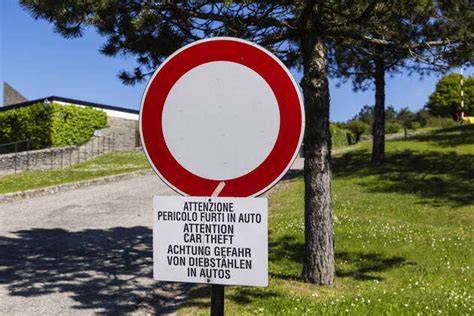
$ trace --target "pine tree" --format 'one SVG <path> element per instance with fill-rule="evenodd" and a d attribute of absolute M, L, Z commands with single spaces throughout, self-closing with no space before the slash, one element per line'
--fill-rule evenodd
<path fill-rule="evenodd" d="M 365 90 L 374 84 L 375 90 L 375 97 L 374 116 L 372 126 L 373 143 L 372 150 L 372 163 L 379 164 L 383 162 L 385 154 L 385 80 L 386 74 L 406 71 L 410 74 L 414 72 L 421 76 L 434 72 L 444 72 L 453 67 L 472 62 L 473 58 L 473 24 L 474 14 L 467 1 L 392 1 L 388 1 L 385 5 L 377 4 L 373 11 L 373 19 L 369 22 L 372 35 L 346 41 L 335 42 L 332 75 L 346 79 L 351 78 L 354 90 Z"/>
<path fill-rule="evenodd" d="M 133 71 L 124 71 L 119 75 L 123 82 L 129 84 L 146 79 L 167 56 L 186 44 L 202 38 L 227 35 L 250 40 L 266 47 L 290 67 L 303 68 L 303 77 L 301 83 L 303 90 L 306 116 L 305 145 L 305 256 L 303 268 L 303 280 L 319 284 L 332 284 L 335 276 L 334 242 L 332 220 L 329 109 L 328 67 L 332 59 L 334 43 L 338 42 L 363 40 L 369 43 L 378 43 L 387 52 L 391 52 L 393 45 L 385 40 L 384 35 L 376 30 L 383 29 L 383 24 L 374 29 L 381 19 L 373 12 L 387 10 L 395 10 L 399 1 L 387 1 L 362 0 L 354 3 L 341 0 L 327 1 L 318 0 L 274 1 L 194 1 L 66 0 L 20 0 L 21 4 L 36 18 L 41 18 L 53 23 L 56 31 L 66 37 L 81 37 L 86 27 L 94 27 L 106 40 L 100 52 L 109 56 L 123 55 L 136 57 L 137 65 Z"/>

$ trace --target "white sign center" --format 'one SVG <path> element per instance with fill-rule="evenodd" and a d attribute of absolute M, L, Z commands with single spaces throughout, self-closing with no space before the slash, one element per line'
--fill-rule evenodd
<path fill-rule="evenodd" d="M 194 68 L 181 77 L 172 88 L 165 101 L 162 119 L 163 131 L 166 144 L 174 158 L 191 173 L 211 180 L 229 180 L 245 175 L 260 165 L 268 156 L 275 144 L 279 132 L 280 116 L 277 100 L 271 88 L 261 76 L 251 69 L 240 64 L 224 61 L 216 61 L 207 63 Z"/>

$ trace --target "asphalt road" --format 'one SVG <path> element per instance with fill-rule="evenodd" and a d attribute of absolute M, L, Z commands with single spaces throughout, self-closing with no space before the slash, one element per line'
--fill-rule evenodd
<path fill-rule="evenodd" d="M 74 315 L 107 314 L 135 314 L 139 315 L 174 312 L 189 286 L 181 284 L 161 283 L 152 280 L 152 195 L 171 195 L 175 194 L 160 181 L 156 175 L 152 174 L 112 183 L 88 187 L 35 198 L 0 204 L 0 315 Z M 297 159 L 292 167 L 294 173 L 302 169 L 303 159 Z"/>
<path fill-rule="evenodd" d="M 183 289 L 181 285 L 155 282 L 152 278 L 152 195 L 174 195 L 155 175 L 147 175 L 108 184 L 90 187 L 0 205 L 0 315 L 71 315 L 103 313 L 108 314 L 149 314 L 173 312 L 177 302 L 182 296 Z"/>

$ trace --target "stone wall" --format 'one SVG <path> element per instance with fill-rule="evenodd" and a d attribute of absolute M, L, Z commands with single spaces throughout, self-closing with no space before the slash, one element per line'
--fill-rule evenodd
<path fill-rule="evenodd" d="M 64 168 L 79 162 L 91 159 L 107 152 L 113 151 L 115 147 L 111 138 L 105 137 L 93 137 L 86 143 L 80 146 L 74 146 L 36 150 L 14 153 L 0 155 L 0 176 L 20 171 L 29 170 L 47 170 Z"/>
<path fill-rule="evenodd" d="M 101 130 L 102 136 L 109 137 L 114 139 L 114 145 L 116 150 L 131 150 L 139 146 L 138 121 L 134 120 L 114 117 L 108 116 L 108 127 Z"/>

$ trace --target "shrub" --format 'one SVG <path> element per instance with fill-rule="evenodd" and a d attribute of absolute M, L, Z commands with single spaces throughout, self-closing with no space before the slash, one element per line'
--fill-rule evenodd
<path fill-rule="evenodd" d="M 107 115 L 103 111 L 91 108 L 85 108 L 68 105 L 38 103 L 31 106 L 0 112 L 0 143 L 4 143 L 25 140 L 31 140 L 31 149 L 37 149 L 70 145 L 80 145 L 84 143 L 93 136 L 94 130 L 106 127 L 107 121 Z"/>
<path fill-rule="evenodd" d="M 421 126 L 421 124 L 419 122 L 415 121 L 416 122 L 412 122 L 411 127 L 412 130 L 416 130 L 420 128 Z"/>
<path fill-rule="evenodd" d="M 31 148 L 36 149 L 48 147 L 51 143 L 51 128 L 50 124 L 51 118 L 51 109 L 42 103 L 38 103 L 27 107 L 0 112 L 0 143 L 5 143 L 31 139 Z"/>
<path fill-rule="evenodd" d="M 331 126 L 332 125 L 340 129 L 347 129 L 347 124 L 344 122 L 331 122 Z"/>
<path fill-rule="evenodd" d="M 52 134 L 52 146 L 56 147 L 70 145 L 80 145 L 88 141 L 93 135 L 95 130 L 105 127 L 107 123 L 107 115 L 103 111 L 87 107 L 85 108 L 74 106 L 65 106 L 53 103 L 51 106 L 53 112 L 51 124 L 53 133 Z"/>
<path fill-rule="evenodd" d="M 446 128 L 450 127 L 457 126 L 456 122 L 451 118 L 441 117 L 430 117 L 427 121 L 427 122 L 426 126 L 429 127 L 442 128 Z"/>
<path fill-rule="evenodd" d="M 425 127 L 427 124 L 429 119 L 432 117 L 428 109 L 425 108 L 420 110 L 415 114 L 415 121 L 419 122 L 421 126 L 421 127 Z"/>
<path fill-rule="evenodd" d="M 331 124 L 330 127 L 331 137 L 331 141 L 333 146 L 345 146 L 350 145 L 354 143 L 354 135 L 349 131 L 348 130 L 339 128 L 336 124 Z"/>
<path fill-rule="evenodd" d="M 385 133 L 389 134 L 398 133 L 402 127 L 400 124 L 396 123 L 387 123 L 385 126 Z"/>
<path fill-rule="evenodd" d="M 368 132 L 369 128 L 368 124 L 364 122 L 361 120 L 356 119 L 351 121 L 347 124 L 347 129 L 348 127 L 349 131 L 355 135 L 355 142 L 359 142 L 360 140 L 361 135 L 365 134 Z"/>

